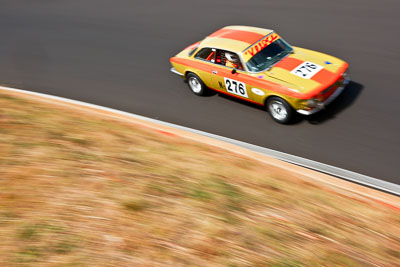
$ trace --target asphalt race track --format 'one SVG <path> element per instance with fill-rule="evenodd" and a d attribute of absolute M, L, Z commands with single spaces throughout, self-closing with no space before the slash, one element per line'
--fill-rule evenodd
<path fill-rule="evenodd" d="M 39 1 L 23 0 L 0 0 L 0 85 L 25 89 L 88 102 L 142 115 L 254 144 L 314 160 L 395 183 L 400 185 L 400 50 L 399 19 L 400 0 L 340 0 L 332 1 L 310 0 L 297 1 L 291 0 L 241 0 L 219 1 L 149 0 L 145 1 L 127 0 L 43 0 Z M 349 62 L 352 81 L 343 94 L 322 113 L 300 120 L 289 126 L 280 125 L 272 121 L 268 114 L 260 108 L 216 94 L 208 97 L 199 97 L 190 92 L 188 86 L 175 74 L 170 73 L 169 58 L 184 48 L 225 25 L 249 25 L 274 29 L 291 44 L 331 54 Z"/>

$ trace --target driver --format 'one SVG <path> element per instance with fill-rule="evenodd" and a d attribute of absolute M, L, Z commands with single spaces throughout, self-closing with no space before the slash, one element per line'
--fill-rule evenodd
<path fill-rule="evenodd" d="M 230 67 L 237 69 L 239 68 L 239 60 L 237 56 L 237 55 L 227 52 L 225 52 L 225 56 L 226 60 L 225 66 Z"/>

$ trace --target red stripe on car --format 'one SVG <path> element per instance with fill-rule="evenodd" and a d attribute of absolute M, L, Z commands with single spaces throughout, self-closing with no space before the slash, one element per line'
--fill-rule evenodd
<path fill-rule="evenodd" d="M 328 69 L 323 68 L 312 77 L 311 80 L 313 80 L 321 84 L 329 84 L 334 82 L 338 79 L 340 75 L 338 75 L 332 72 L 327 70 Z"/>
<path fill-rule="evenodd" d="M 208 36 L 213 37 L 231 39 L 244 42 L 251 44 L 252 44 L 256 42 L 264 37 L 264 35 L 257 33 L 240 30 L 230 29 L 221 29 Z"/>
<path fill-rule="evenodd" d="M 218 89 L 213 88 L 209 88 L 215 91 L 218 91 L 219 92 L 233 97 L 236 98 L 250 102 L 254 104 L 260 105 L 263 106 L 265 105 L 263 103 L 259 103 L 251 100 L 247 98 L 245 98 L 232 94 L 229 93 Z"/>
<path fill-rule="evenodd" d="M 300 65 L 300 64 L 304 62 L 305 61 L 300 60 L 296 58 L 287 57 L 276 64 L 272 67 L 278 67 L 286 70 L 291 71 L 296 67 Z"/>

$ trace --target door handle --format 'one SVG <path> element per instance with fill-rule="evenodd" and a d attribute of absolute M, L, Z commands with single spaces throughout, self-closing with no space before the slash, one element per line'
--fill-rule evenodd
<path fill-rule="evenodd" d="M 213 74 L 217 74 L 219 72 L 215 71 L 212 71 Z"/>

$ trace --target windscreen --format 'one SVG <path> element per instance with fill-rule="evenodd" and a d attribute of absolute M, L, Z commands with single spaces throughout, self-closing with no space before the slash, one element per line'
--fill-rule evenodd
<path fill-rule="evenodd" d="M 244 54 L 245 56 L 248 55 L 246 65 L 248 69 L 252 72 L 259 72 L 264 71 L 271 67 L 274 64 L 282 59 L 286 56 L 293 51 L 293 48 L 285 41 L 276 34 L 271 36 L 269 41 L 259 42 L 248 49 Z M 263 46 L 260 50 L 260 43 Z"/>

